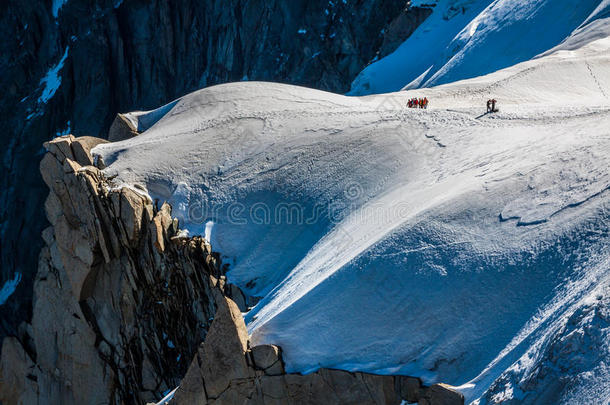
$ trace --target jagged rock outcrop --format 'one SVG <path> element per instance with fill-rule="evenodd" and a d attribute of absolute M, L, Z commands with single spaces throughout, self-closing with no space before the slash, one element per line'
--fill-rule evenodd
<path fill-rule="evenodd" d="M 22 272 L 22 280 L 11 299 L 0 307 L 0 336 L 17 333 L 18 324 L 29 317 L 33 280 L 37 264 L 37 253 L 42 246 L 40 233 L 47 225 L 42 208 L 47 191 L 36 170 L 42 156 L 39 145 L 60 133 L 70 132 L 105 137 L 117 113 L 154 108 L 201 87 L 243 79 L 285 82 L 339 92 L 347 91 L 353 79 L 377 53 L 383 42 L 383 54 L 389 51 L 421 21 L 419 9 L 408 9 L 404 0 L 375 0 L 364 2 L 329 2 L 325 0 L 256 0 L 173 1 L 153 0 L 138 1 L 98 0 L 85 4 L 75 1 L 0 1 L 0 33 L 5 40 L 0 42 L 0 84 L 3 94 L 0 104 L 0 132 L 3 142 L 3 169 L 0 173 L 0 285 Z M 385 41 L 385 32 L 392 40 Z"/>
<path fill-rule="evenodd" d="M 402 376 L 385 376 L 329 369 L 322 369 L 307 375 L 285 374 L 280 347 L 269 345 L 250 347 L 244 321 L 236 304 L 228 298 L 219 299 L 217 313 L 204 343 L 198 349 L 186 375 L 170 401 L 170 405 L 237 404 L 360 404 L 400 404 L 404 401 L 424 405 L 459 405 L 464 403 L 464 396 L 447 385 L 441 384 L 425 387 L 418 378 Z"/>
<path fill-rule="evenodd" d="M 115 185 L 92 164 L 91 148 L 105 140 L 89 137 L 75 138 L 71 135 L 57 138 L 44 146 L 48 151 L 42 160 L 40 170 L 50 192 L 45 203 L 46 214 L 51 226 L 43 231 L 45 245 L 40 254 L 38 272 L 35 279 L 33 314 L 30 322 L 21 324 L 17 336 L 4 339 L 0 361 L 0 404 L 77 404 L 144 403 L 162 398 L 164 392 L 177 385 L 187 369 L 188 361 L 204 338 L 216 310 L 216 303 L 225 292 L 238 295 L 239 289 L 226 285 L 217 258 L 206 241 L 200 237 L 185 238 L 180 235 L 177 221 L 171 217 L 171 207 L 165 203 L 159 208 L 144 194 L 135 189 Z"/>

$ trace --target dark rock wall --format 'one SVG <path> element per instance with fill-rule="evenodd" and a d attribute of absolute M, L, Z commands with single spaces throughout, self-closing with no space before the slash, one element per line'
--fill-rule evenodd
<path fill-rule="evenodd" d="M 242 79 L 286 82 L 338 92 L 346 92 L 352 80 L 383 46 L 383 54 L 388 53 L 427 16 L 427 11 L 408 10 L 405 0 L 356 0 L 330 2 L 326 0 L 184 0 L 66 1 L 54 17 L 51 0 L 35 1 L 8 0 L 0 3 L 0 77 L 0 132 L 3 143 L 2 170 L 0 174 L 0 285 L 20 271 L 24 276 L 16 292 L 0 310 L 0 337 L 17 333 L 16 328 L 31 310 L 31 294 L 38 253 L 43 244 L 40 235 L 46 224 L 42 209 L 46 192 L 37 169 L 43 154 L 40 145 L 61 132 L 104 137 L 116 113 L 139 109 L 152 109 L 200 87 Z M 50 69 L 57 66 L 65 53 L 67 58 L 58 73 L 62 83 L 47 102 L 38 101 L 46 86 L 41 80 Z"/>

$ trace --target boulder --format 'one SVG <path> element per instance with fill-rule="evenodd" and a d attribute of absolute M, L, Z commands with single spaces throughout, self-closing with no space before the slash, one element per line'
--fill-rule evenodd
<path fill-rule="evenodd" d="M 124 140 L 132 138 L 139 134 L 136 128 L 130 120 L 125 117 L 125 115 L 119 113 L 116 116 L 109 130 L 108 135 L 108 140 L 111 142 L 115 142 Z"/>

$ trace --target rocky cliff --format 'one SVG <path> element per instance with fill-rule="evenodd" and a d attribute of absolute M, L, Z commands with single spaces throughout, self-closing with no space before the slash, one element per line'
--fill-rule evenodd
<path fill-rule="evenodd" d="M 231 296 L 244 307 L 245 301 L 237 288 L 226 285 L 217 259 L 207 242 L 199 237 L 187 238 L 181 233 L 168 205 L 158 206 L 138 190 L 116 186 L 94 166 L 89 150 L 103 140 L 97 138 L 65 136 L 46 144 L 47 151 L 39 168 L 50 191 L 45 203 L 45 211 L 51 226 L 43 231 L 45 245 L 40 254 L 38 271 L 35 279 L 33 314 L 29 323 L 22 323 L 16 336 L 4 339 L 0 361 L 0 404 L 75 404 L 142 403 L 162 398 L 164 392 L 176 386 L 187 369 L 188 361 L 205 336 L 216 309 L 217 301 L 225 295 Z"/>
<path fill-rule="evenodd" d="M 9 1 L 0 3 L 0 34 L 9 40 L 0 41 L 0 89 L 4 90 L 0 104 L 0 133 L 4 142 L 3 169 L 0 175 L 0 286 L 18 273 L 23 274 L 21 284 L 8 302 L 0 306 L 0 336 L 17 334 L 17 326 L 31 312 L 31 294 L 38 250 L 43 245 L 39 235 L 46 225 L 42 208 L 46 189 L 35 170 L 42 156 L 40 145 L 58 134 L 67 133 L 104 137 L 117 112 L 154 108 L 200 87 L 242 79 L 286 82 L 340 92 L 347 91 L 352 80 L 376 54 L 390 52 L 428 16 L 430 10 L 409 8 L 404 0 L 339 1 L 309 0 L 206 1 L 180 0 L 169 3 L 161 0 L 132 1 L 102 0 L 91 2 L 65 1 Z"/>

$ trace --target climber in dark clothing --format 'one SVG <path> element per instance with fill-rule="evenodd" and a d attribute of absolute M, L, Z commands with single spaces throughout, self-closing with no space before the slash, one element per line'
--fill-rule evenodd
<path fill-rule="evenodd" d="M 496 105 L 497 101 L 494 99 L 489 99 L 487 102 L 487 113 L 492 113 L 500 111 L 496 109 Z"/>

